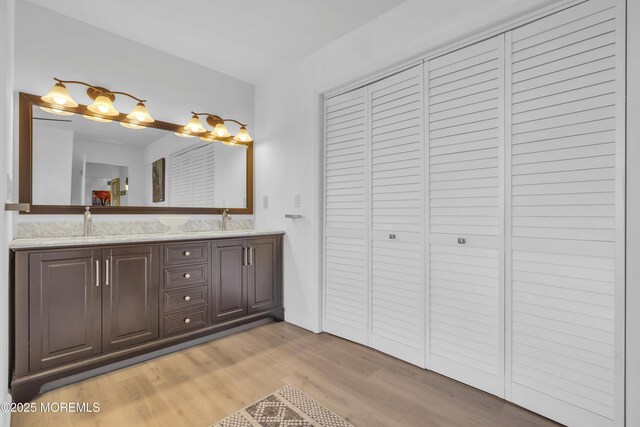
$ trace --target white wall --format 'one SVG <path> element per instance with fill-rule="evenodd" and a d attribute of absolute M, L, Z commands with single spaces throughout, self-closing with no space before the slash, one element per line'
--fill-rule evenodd
<path fill-rule="evenodd" d="M 409 0 L 277 74 L 269 76 L 256 86 L 256 122 L 255 169 L 256 223 L 258 227 L 286 230 L 284 271 L 286 320 L 313 331 L 320 331 L 320 240 L 320 178 L 321 152 L 320 123 L 321 111 L 320 94 L 370 75 L 403 60 L 410 58 L 469 32 L 510 16 L 523 9 L 542 4 L 545 0 L 453 0 L 437 3 L 421 0 Z M 284 214 L 297 211 L 305 216 L 302 220 L 284 220 Z M 301 209 L 293 209 L 293 197 L 301 193 Z M 262 208 L 263 196 L 269 196 L 269 209 Z"/>
<path fill-rule="evenodd" d="M 53 205 L 65 205 L 71 203 L 72 177 L 72 165 L 74 146 L 74 132 L 69 130 L 47 127 L 35 122 L 33 128 L 33 155 L 32 168 L 39 173 L 33 175 L 33 198 L 34 204 Z"/>
<path fill-rule="evenodd" d="M 627 426 L 640 426 L 640 270 L 640 201 L 640 123 L 638 119 L 640 112 L 640 28 L 637 24 L 640 20 L 640 3 L 636 0 L 627 0 L 627 7 L 627 110 L 627 255 L 627 275 L 626 279 L 627 319 L 626 342 L 627 386 Z"/>
<path fill-rule="evenodd" d="M 0 202 L 10 201 L 13 197 L 10 191 L 11 185 L 7 181 L 12 172 L 13 147 L 11 143 L 12 137 L 13 112 L 12 108 L 13 98 L 13 68 L 14 62 L 13 49 L 14 27 L 14 0 L 5 0 L 0 3 Z M 0 210 L 0 246 L 3 250 L 3 254 L 0 258 L 0 402 L 11 401 L 8 392 L 8 338 L 9 332 L 8 311 L 8 255 L 7 246 L 12 237 L 12 223 L 14 214 L 5 213 L 2 206 Z M 10 413 L 0 412 L 0 427 L 8 426 L 10 422 Z"/>
<path fill-rule="evenodd" d="M 228 208 L 241 208 L 246 207 L 246 149 L 241 146 L 231 146 L 220 143 L 216 143 L 215 148 L 215 194 L 216 206 Z"/>
<path fill-rule="evenodd" d="M 15 90 L 38 94 L 46 94 L 53 83 L 52 77 L 73 80 L 80 80 L 133 94 L 148 99 L 147 107 L 154 119 L 176 123 L 186 123 L 192 110 L 207 112 L 225 117 L 232 117 L 249 124 L 250 133 L 254 126 L 254 87 L 250 84 L 123 38 L 26 2 L 19 0 L 16 5 L 16 27 Z M 80 86 L 68 86 L 76 102 L 87 103 L 88 99 Z M 93 221 L 114 220 L 143 220 L 143 216 L 127 217 L 106 216 L 99 215 Z M 53 217 L 42 215 L 21 215 L 18 221 L 49 221 Z M 123 111 L 133 107 L 135 103 L 122 97 L 115 105 Z M 58 220 L 81 220 L 80 216 L 64 217 L 57 216 Z M 209 52 L 203 43 L 203 54 L 214 54 Z M 17 153 L 13 159 L 17 163 Z"/>

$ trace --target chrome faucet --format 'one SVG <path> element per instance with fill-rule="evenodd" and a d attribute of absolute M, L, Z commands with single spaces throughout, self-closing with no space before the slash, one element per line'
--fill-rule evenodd
<path fill-rule="evenodd" d="M 90 237 L 91 235 L 92 218 L 92 214 L 90 212 L 90 207 L 86 205 L 85 209 L 84 218 L 84 237 Z"/>
<path fill-rule="evenodd" d="M 222 215 L 222 223 L 221 227 L 222 231 L 227 231 L 229 219 L 230 220 L 232 219 L 228 212 L 229 211 L 228 209 L 224 209 Z"/>

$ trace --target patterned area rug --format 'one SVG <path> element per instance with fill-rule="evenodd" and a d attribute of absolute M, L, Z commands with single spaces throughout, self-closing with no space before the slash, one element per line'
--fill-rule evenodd
<path fill-rule="evenodd" d="M 218 422 L 212 427 L 353 427 L 351 424 L 305 394 L 297 388 L 291 385 L 287 385 L 274 393 L 255 403 Z"/>

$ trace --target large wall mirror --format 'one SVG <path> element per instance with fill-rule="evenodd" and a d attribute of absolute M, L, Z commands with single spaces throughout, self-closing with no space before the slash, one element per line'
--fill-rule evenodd
<path fill-rule="evenodd" d="M 19 152 L 20 202 L 31 204 L 30 213 L 39 214 L 83 213 L 85 206 L 92 206 L 93 213 L 136 213 L 219 214 L 225 209 L 237 214 L 253 214 L 253 143 L 230 146 L 219 142 L 205 142 L 197 138 L 181 138 L 174 134 L 181 126 L 165 122 L 156 121 L 144 129 L 129 129 L 119 124 L 128 120 L 123 114 L 108 123 L 87 120 L 83 115 L 92 115 L 82 104 L 76 108 L 78 114 L 64 116 L 51 114 L 39 108 L 47 105 L 37 96 L 20 93 L 20 148 Z"/>

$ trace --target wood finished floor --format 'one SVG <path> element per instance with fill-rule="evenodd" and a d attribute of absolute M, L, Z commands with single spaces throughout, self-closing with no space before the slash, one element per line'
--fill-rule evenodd
<path fill-rule="evenodd" d="M 557 426 L 553 422 L 492 396 L 442 376 L 413 366 L 373 350 L 327 334 L 314 334 L 287 323 L 283 322 L 266 325 L 45 393 L 35 402 L 100 402 L 101 412 L 92 414 L 56 413 L 14 414 L 11 426 L 208 426 L 280 388 L 286 384 L 292 384 L 357 426 L 369 427 L 390 426 L 503 426 L 507 427 Z"/>

